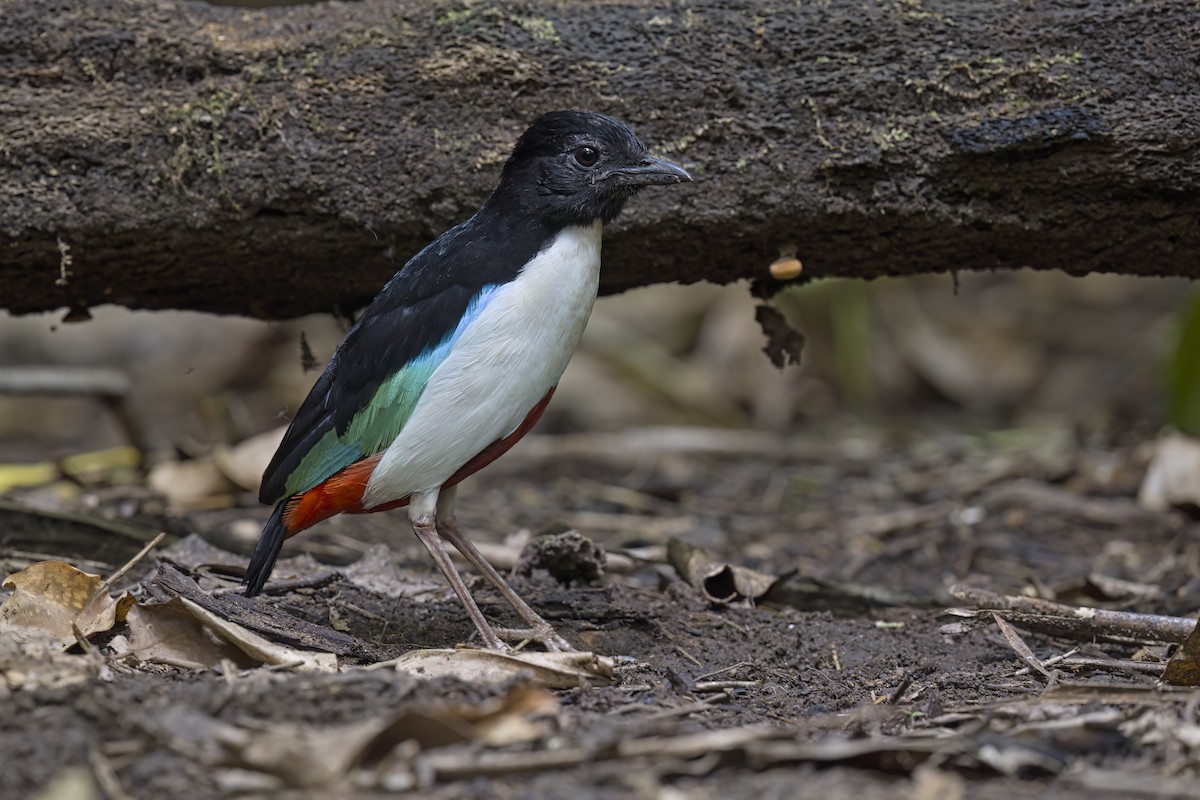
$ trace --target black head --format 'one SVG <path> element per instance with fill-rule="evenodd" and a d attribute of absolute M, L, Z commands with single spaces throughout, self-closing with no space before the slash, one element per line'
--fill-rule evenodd
<path fill-rule="evenodd" d="M 625 202 L 644 186 L 670 184 L 693 180 L 687 172 L 675 164 L 649 155 L 645 146 L 627 125 L 611 117 L 596 113 L 579 111 L 556 111 L 543 115 L 521 136 L 504 168 L 501 183 L 493 197 L 494 203 L 513 204 L 523 212 L 533 214 L 552 225 L 589 224 L 598 218 L 608 223 L 619 214 Z"/>

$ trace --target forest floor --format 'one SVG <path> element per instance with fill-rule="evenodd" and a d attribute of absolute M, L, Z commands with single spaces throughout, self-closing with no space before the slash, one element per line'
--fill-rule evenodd
<path fill-rule="evenodd" d="M 272 627 L 254 615 L 272 613 L 337 637 L 337 664 L 260 666 L 225 656 L 203 670 L 153 663 L 125 621 L 92 638 L 90 652 L 36 656 L 16 641 L 0 642 L 0 758 L 4 797 L 65 797 L 72 780 L 114 796 L 184 800 L 225 796 L 368 797 L 404 792 L 432 798 L 937 798 L 1200 797 L 1200 717 L 1195 692 L 1160 683 L 1169 648 L 1162 638 L 1047 622 L 1052 613 L 990 613 L 1007 596 L 1141 614 L 1192 615 L 1200 606 L 1200 536 L 1191 518 L 1145 511 L 1134 500 L 1146 462 L 1145 447 L 1060 428 L 978 432 L 913 426 L 898 434 L 857 423 L 796 437 L 690 429 L 532 438 L 462 487 L 459 522 L 506 572 L 527 558 L 511 582 L 571 643 L 609 660 L 588 666 L 611 677 L 565 678 L 570 688 L 546 688 L 532 669 L 487 666 L 463 677 L 400 669 L 391 661 L 411 651 L 472 643 L 475 630 L 398 513 L 334 519 L 289 542 L 282 562 L 264 596 L 242 603 L 232 590 L 264 510 L 249 504 L 173 515 L 143 486 L 88 491 L 55 511 L 0 508 L 0 568 L 7 574 L 52 557 L 110 576 L 143 544 L 111 526 L 172 534 L 113 585 L 148 605 L 173 595 L 162 569 L 196 577 L 195 598 L 273 640 Z M 554 577 L 539 567 L 540 531 L 577 530 L 610 554 L 603 577 L 587 579 L 588 557 Z M 487 615 L 504 619 L 501 598 L 476 577 L 470 581 Z"/>

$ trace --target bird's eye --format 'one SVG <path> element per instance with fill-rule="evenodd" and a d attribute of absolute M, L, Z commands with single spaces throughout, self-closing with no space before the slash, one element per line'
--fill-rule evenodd
<path fill-rule="evenodd" d="M 597 149 L 589 146 L 581 146 L 574 151 L 574 157 L 577 163 L 585 168 L 594 166 L 598 162 L 600 155 Z"/>

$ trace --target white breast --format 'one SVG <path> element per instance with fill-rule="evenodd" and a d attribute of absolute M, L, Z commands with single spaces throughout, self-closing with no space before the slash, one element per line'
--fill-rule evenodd
<path fill-rule="evenodd" d="M 445 360 L 436 368 L 405 427 L 384 453 L 369 482 L 363 497 L 363 506 L 369 508 L 438 487 L 489 444 L 515 431 L 528 412 L 559 380 L 579 342 L 597 295 L 600 261 L 601 224 L 598 220 L 593 226 L 566 228 L 526 266 L 517 278 L 499 288 L 478 317 L 466 328 Z"/>

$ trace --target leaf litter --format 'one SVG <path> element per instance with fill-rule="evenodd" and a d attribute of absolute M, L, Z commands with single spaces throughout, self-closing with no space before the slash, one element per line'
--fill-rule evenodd
<path fill-rule="evenodd" d="M 103 582 L 100 576 L 84 572 L 62 561 L 48 561 L 34 564 L 6 578 L 2 585 L 13 592 L 0 606 L 0 633 L 22 642 L 49 641 L 64 649 L 110 629 L 124 617 L 134 599 L 126 593 L 115 599 L 102 590 Z"/>
<path fill-rule="evenodd" d="M 533 474 L 518 488 L 521 504 L 487 506 L 497 528 L 513 530 L 545 508 L 577 509 L 572 518 L 615 525 L 581 531 L 612 553 L 641 553 L 618 571 L 564 583 L 535 565 L 518 578 L 572 641 L 609 658 L 551 665 L 539 688 L 540 653 L 495 654 L 469 648 L 431 650 L 427 645 L 460 643 L 470 633 L 448 593 L 399 539 L 348 566 L 297 560 L 266 601 L 246 601 L 235 593 L 241 558 L 197 540 L 159 553 L 159 569 L 131 588 L 139 601 L 104 631 L 93 632 L 91 653 L 58 656 L 88 664 L 74 685 L 86 686 L 101 710 L 76 722 L 97 737 L 92 772 L 183 797 L 289 788 L 310 791 L 430 790 L 497 781 L 555 795 L 568 785 L 585 798 L 598 780 L 629 787 L 652 765 L 655 782 L 684 786 L 699 775 L 726 794 L 764 779 L 794 786 L 796 764 L 823 766 L 808 782 L 813 789 L 836 776 L 860 794 L 901 776 L 913 798 L 941 797 L 1075 796 L 1120 786 L 1121 796 L 1195 796 L 1200 790 L 1200 732 L 1189 715 L 1191 693 L 1156 682 L 1170 660 L 1195 659 L 1193 612 L 1200 602 L 1188 583 L 1197 551 L 1180 546 L 1180 517 L 1149 513 L 1084 493 L 1036 489 L 1039 456 L 1005 453 L 1003 466 L 956 452 L 881 458 L 867 471 L 858 460 L 788 453 L 774 440 L 762 465 L 720 458 L 663 468 L 639 494 L 570 495 L 572 486 L 614 486 L 624 481 L 619 453 L 606 453 L 600 466 L 575 454 L 546 470 L 558 481 Z M 779 503 L 779 513 L 765 516 L 747 487 L 781 469 L 817 473 L 834 491 Z M 52 684 L 8 682 L 9 701 L 54 705 Z M 680 502 L 695 534 L 679 537 L 669 502 L 643 498 L 677 494 L 695 492 Z M 152 765 L 168 751 L 176 765 L 200 765 L 186 786 Z M 873 489 L 883 481 L 909 488 L 882 503 Z M 329 656 L 320 671 L 303 671 L 303 653 Z M 37 766 L 20 763 L 13 779 L 27 787 Z M 1162 766 L 1136 777 L 1147 752 Z M 0 644 L 0 666 L 15 645 L 14 637 Z M 1061 478 L 1063 457 L 1056 453 L 1051 473 Z M 644 515 L 646 539 L 630 536 Z M 74 649 L 59 626 L 55 645 Z M 369 521 L 354 533 L 369 541 Z"/>

